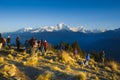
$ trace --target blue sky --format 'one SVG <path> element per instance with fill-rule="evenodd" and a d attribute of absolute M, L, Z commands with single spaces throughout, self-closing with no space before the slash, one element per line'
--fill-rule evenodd
<path fill-rule="evenodd" d="M 101 28 L 108 29 L 112 29 L 119 28 L 120 26 L 120 1 L 118 0 L 0 0 L 0 32 L 8 32 L 13 31 L 26 27 L 31 27 L 35 28 L 35 27 L 55 25 L 61 22 L 71 26 L 83 26 L 89 29 Z"/>

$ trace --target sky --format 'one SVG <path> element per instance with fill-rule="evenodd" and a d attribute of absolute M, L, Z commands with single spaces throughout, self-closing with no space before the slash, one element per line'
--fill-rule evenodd
<path fill-rule="evenodd" d="M 59 23 L 64 23 L 70 26 L 75 26 L 75 27 L 79 26 L 83 26 L 87 28 L 88 29 L 115 29 L 120 27 L 120 0 L 0 0 L 0 32 L 10 32 L 15 31 L 22 28 L 30 27 L 37 28 L 35 27 L 46 26 L 54 26 L 58 24 Z"/>

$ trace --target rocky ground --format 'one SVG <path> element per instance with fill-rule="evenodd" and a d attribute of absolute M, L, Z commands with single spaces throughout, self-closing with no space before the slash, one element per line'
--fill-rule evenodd
<path fill-rule="evenodd" d="M 51 51 L 47 51 L 46 54 L 47 55 L 41 56 L 39 51 L 36 56 L 36 54 L 32 55 L 27 54 L 29 53 L 24 52 L 20 52 L 16 51 L 13 49 L 8 50 L 4 49 L 0 51 L 0 80 L 119 80 L 120 78 L 120 69 L 119 64 L 115 62 L 107 63 L 103 64 L 95 62 L 93 59 L 90 60 L 89 65 L 84 65 L 83 62 L 85 59 L 80 58 L 79 56 L 74 57 L 73 58 L 72 53 L 66 52 L 63 51 L 61 57 L 59 56 L 61 55 L 57 55 L 57 53 Z"/>

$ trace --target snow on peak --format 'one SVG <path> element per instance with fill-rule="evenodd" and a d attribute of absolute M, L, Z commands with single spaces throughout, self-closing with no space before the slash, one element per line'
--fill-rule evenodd
<path fill-rule="evenodd" d="M 27 28 L 23 28 L 15 32 L 21 32 L 19 33 L 25 32 L 29 32 L 34 28 L 29 27 Z"/>
<path fill-rule="evenodd" d="M 28 28 L 24 28 L 17 31 L 18 32 L 29 32 L 33 33 L 42 32 L 55 32 L 58 31 L 56 32 L 61 31 L 65 31 L 69 32 L 67 31 L 72 32 L 77 32 L 90 33 L 98 33 L 107 31 L 104 29 L 99 29 L 89 30 L 82 26 L 78 27 L 71 27 L 63 23 L 59 23 L 61 24 L 57 24 L 56 26 L 45 26 L 37 28 L 34 29 L 30 27 Z"/>

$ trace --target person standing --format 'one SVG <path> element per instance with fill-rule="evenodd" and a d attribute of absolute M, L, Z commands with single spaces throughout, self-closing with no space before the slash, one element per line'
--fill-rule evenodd
<path fill-rule="evenodd" d="M 6 43 L 6 38 L 3 38 L 3 42 L 1 43 L 3 43 L 3 47 L 5 47 Z"/>
<path fill-rule="evenodd" d="M 47 51 L 48 43 L 45 39 L 44 44 L 45 53 Z"/>
<path fill-rule="evenodd" d="M 105 54 L 104 50 L 103 50 L 100 55 L 101 62 L 104 63 L 105 59 Z"/>
<path fill-rule="evenodd" d="M 78 52 L 76 47 L 74 50 L 74 51 L 73 55 L 76 56 Z"/>
<path fill-rule="evenodd" d="M 17 50 L 20 50 L 20 36 L 17 36 L 16 41 Z"/>
<path fill-rule="evenodd" d="M 1 51 L 3 44 L 3 40 L 1 32 L 0 34 L 0 49 Z"/>
<path fill-rule="evenodd" d="M 86 65 L 88 65 L 90 59 L 90 55 L 91 54 L 87 53 L 85 62 L 83 63 Z"/>
<path fill-rule="evenodd" d="M 9 35 L 7 39 L 7 45 L 10 49 L 11 47 L 11 43 L 10 45 L 11 40 Z"/>

